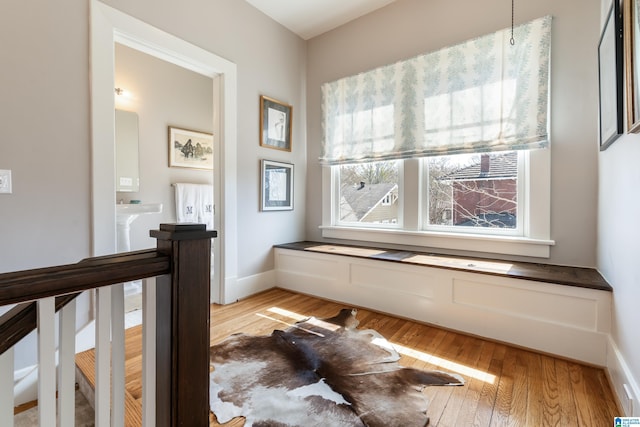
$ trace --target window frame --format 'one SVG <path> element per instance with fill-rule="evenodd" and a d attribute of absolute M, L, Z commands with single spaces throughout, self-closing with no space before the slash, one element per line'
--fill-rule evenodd
<path fill-rule="evenodd" d="M 525 207 L 522 235 L 515 235 L 456 232 L 428 229 L 424 227 L 423 199 L 425 192 L 424 167 L 421 159 L 406 159 L 399 164 L 399 202 L 398 224 L 374 224 L 365 226 L 350 224 L 342 224 L 336 221 L 336 199 L 339 193 L 339 180 L 336 174 L 339 166 L 322 166 L 322 199 L 323 208 L 321 234 L 325 238 L 416 247 L 426 250 L 450 250 L 475 253 L 494 254 L 542 258 L 550 258 L 550 249 L 555 243 L 550 236 L 550 182 L 551 156 L 550 149 L 528 151 L 528 161 L 524 162 L 521 171 L 525 178 L 522 183 L 524 189 L 521 200 Z"/>
<path fill-rule="evenodd" d="M 516 228 L 503 228 L 467 227 L 436 225 L 429 223 L 429 184 L 428 186 L 429 175 L 428 158 L 421 159 L 422 163 L 422 175 L 424 191 L 422 195 L 422 210 L 423 214 L 422 219 L 423 229 L 426 231 L 450 233 L 473 234 L 505 236 L 512 236 L 525 237 L 525 225 L 529 219 L 529 208 L 527 205 L 526 188 L 528 188 L 530 176 L 525 172 L 531 168 L 529 166 L 530 150 L 518 150 L 517 152 L 517 201 Z"/>
<path fill-rule="evenodd" d="M 340 220 L 340 188 L 341 184 L 340 177 L 340 165 L 330 166 L 332 176 L 331 177 L 332 192 L 331 203 L 331 223 L 339 227 L 371 229 L 381 228 L 386 229 L 403 229 L 403 223 L 402 218 L 403 216 L 403 203 L 398 203 L 398 219 L 396 223 L 369 223 L 365 222 L 357 223 Z M 403 191 L 404 179 L 404 172 L 403 161 L 396 161 L 398 170 L 398 200 L 401 200 Z"/>

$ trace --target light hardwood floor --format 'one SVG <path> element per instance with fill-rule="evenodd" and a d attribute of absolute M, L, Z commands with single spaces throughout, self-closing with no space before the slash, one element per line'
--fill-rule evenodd
<path fill-rule="evenodd" d="M 432 426 L 446 427 L 489 426 L 561 426 L 612 426 L 614 416 L 621 415 L 604 372 L 600 369 L 486 340 L 366 310 L 358 309 L 359 328 L 375 329 L 397 346 L 402 356 L 400 364 L 416 368 L 448 370 L 459 373 L 467 380 L 464 387 L 432 387 L 424 390 L 429 402 L 428 413 Z M 320 318 L 334 316 L 340 309 L 348 306 L 278 289 L 274 289 L 228 306 L 211 305 L 211 344 L 219 342 L 232 333 L 269 334 L 275 329 L 284 329 L 298 320 L 311 316 Z M 127 396 L 138 404 L 128 406 L 139 411 L 141 394 L 140 326 L 126 330 L 126 380 Z M 130 414 L 128 425 L 139 425 L 139 414 Z M 225 425 L 234 427 L 244 425 L 243 419 L 236 419 Z M 93 358 L 90 353 L 78 358 Z M 211 426 L 219 426 L 212 417 Z M 82 361 L 79 365 L 91 365 Z"/>

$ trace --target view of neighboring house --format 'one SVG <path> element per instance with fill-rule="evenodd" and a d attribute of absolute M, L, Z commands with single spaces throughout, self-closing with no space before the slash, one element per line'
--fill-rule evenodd
<path fill-rule="evenodd" d="M 398 213 L 398 185 L 393 183 L 368 184 L 361 182 L 357 185 L 344 184 L 341 188 L 340 209 L 340 221 L 345 222 L 393 223 L 397 223 Z"/>
<path fill-rule="evenodd" d="M 517 152 L 512 152 L 496 154 L 482 154 L 477 162 L 440 177 L 440 181 L 450 184 L 451 198 L 451 205 L 446 216 L 451 219 L 450 225 L 461 226 L 510 228 L 516 228 L 517 210 Z"/>

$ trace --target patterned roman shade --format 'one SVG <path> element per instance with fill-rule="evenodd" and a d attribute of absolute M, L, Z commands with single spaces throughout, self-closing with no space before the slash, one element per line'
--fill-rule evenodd
<path fill-rule="evenodd" d="M 463 153 L 545 148 L 549 145 L 548 129 L 551 17 L 547 16 L 516 27 L 514 31 L 515 45 L 510 45 L 511 29 L 506 29 L 459 44 L 322 85 L 323 147 L 320 162 L 329 165 Z"/>

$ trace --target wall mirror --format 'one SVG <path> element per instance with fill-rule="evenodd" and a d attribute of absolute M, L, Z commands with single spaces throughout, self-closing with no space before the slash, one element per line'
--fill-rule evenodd
<path fill-rule="evenodd" d="M 135 192 L 139 191 L 139 169 L 138 126 L 138 115 L 134 112 L 119 110 L 115 110 L 115 129 L 116 171 L 116 191 L 121 192 Z"/>

